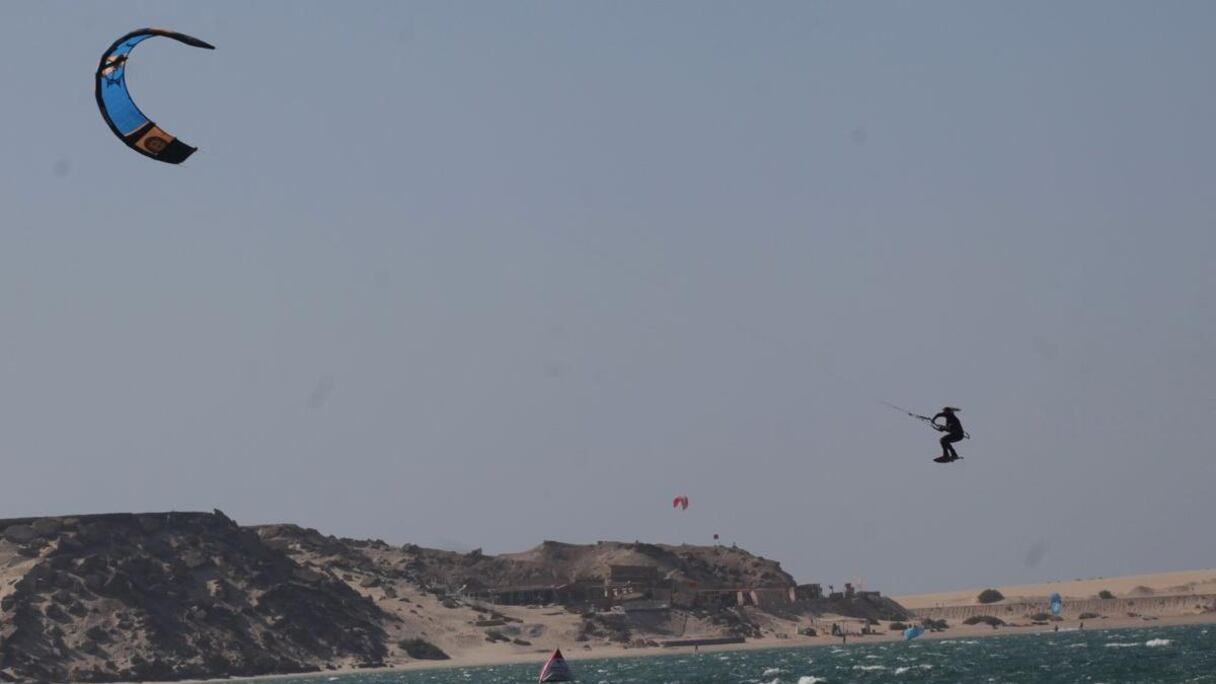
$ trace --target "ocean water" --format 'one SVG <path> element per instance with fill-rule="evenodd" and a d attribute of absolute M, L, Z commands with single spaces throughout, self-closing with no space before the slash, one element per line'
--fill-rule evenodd
<path fill-rule="evenodd" d="M 826 646 L 630 658 L 570 661 L 578 681 L 587 684 L 830 684 L 896 682 L 956 683 L 1082 682 L 1091 684 L 1216 682 L 1216 625 L 1143 629 L 1067 631 L 970 639 L 923 640 L 866 644 L 861 639 L 842 648 Z M 538 654 L 536 664 L 403 672 L 374 672 L 281 681 L 303 683 L 334 682 L 341 684 L 498 684 L 535 682 L 544 656 Z"/>

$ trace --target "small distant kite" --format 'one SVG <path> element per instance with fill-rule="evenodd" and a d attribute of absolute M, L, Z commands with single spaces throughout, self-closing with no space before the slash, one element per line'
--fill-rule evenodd
<path fill-rule="evenodd" d="M 673 500 L 672 505 L 674 509 L 686 510 L 689 506 L 689 497 L 682 495 L 680 496 L 676 496 Z"/>
<path fill-rule="evenodd" d="M 196 149 L 160 128 L 138 109 L 128 91 L 125 76 L 127 61 L 132 50 L 143 41 L 156 36 L 170 38 L 190 46 L 206 49 L 216 49 L 212 45 L 187 35 L 162 29 L 145 28 L 131 32 L 120 38 L 108 48 L 101 58 L 95 77 L 95 95 L 100 112 L 109 127 L 126 145 L 150 158 L 170 164 L 179 164 L 188 158 Z"/>

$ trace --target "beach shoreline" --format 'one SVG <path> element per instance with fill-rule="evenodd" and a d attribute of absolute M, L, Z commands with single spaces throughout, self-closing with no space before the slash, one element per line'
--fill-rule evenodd
<path fill-rule="evenodd" d="M 939 641 L 1049 634 L 1075 631 L 1097 632 L 1122 631 L 1140 628 L 1153 628 L 1216 625 L 1216 613 L 1164 617 L 1148 620 L 1141 618 L 1111 618 L 1087 620 L 1082 631 L 1079 620 L 1066 620 L 1049 626 L 1003 627 L 996 629 L 984 624 L 952 626 L 941 632 L 927 632 L 916 641 Z M 539 670 L 551 648 L 529 653 L 507 654 L 470 654 L 444 661 L 412 661 L 381 668 L 357 668 L 349 667 L 305 673 L 263 675 L 248 677 L 184 680 L 176 682 L 144 682 L 140 684 L 199 684 L 218 681 L 269 681 L 331 677 L 343 677 L 358 674 L 380 674 L 532 664 Z M 842 647 L 842 640 L 838 637 L 817 636 L 785 639 L 771 638 L 754 639 L 741 644 L 730 644 L 698 647 L 640 648 L 619 646 L 597 647 L 590 650 L 563 648 L 563 654 L 577 671 L 578 663 L 605 659 L 644 658 L 699 654 L 707 655 L 744 651 Z M 844 647 L 903 641 L 902 633 L 889 631 L 865 636 L 850 635 Z"/>

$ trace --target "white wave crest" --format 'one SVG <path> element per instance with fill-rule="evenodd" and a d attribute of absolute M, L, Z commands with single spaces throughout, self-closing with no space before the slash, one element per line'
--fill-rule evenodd
<path fill-rule="evenodd" d="M 1168 639 L 1157 638 L 1149 640 L 1145 644 L 1145 646 L 1150 647 L 1161 647 L 1170 645 L 1172 642 Z"/>

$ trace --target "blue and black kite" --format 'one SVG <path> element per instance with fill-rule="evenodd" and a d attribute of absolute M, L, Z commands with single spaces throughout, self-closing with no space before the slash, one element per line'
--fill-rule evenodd
<path fill-rule="evenodd" d="M 111 45 L 102 56 L 96 74 L 96 100 L 102 116 L 113 132 L 129 147 L 149 157 L 166 163 L 179 164 L 189 157 L 196 149 L 164 131 L 139 110 L 129 94 L 125 78 L 127 61 L 131 52 L 139 43 L 156 36 L 170 38 L 191 46 L 206 49 L 215 49 L 212 45 L 187 35 L 162 29 L 144 28 L 126 34 Z"/>

